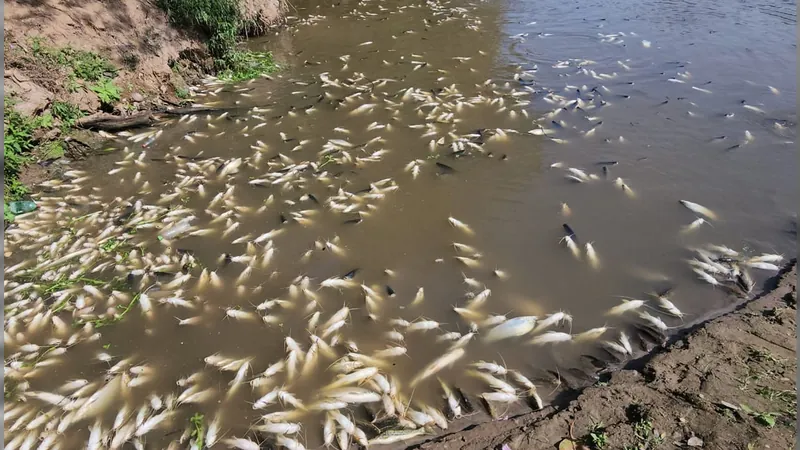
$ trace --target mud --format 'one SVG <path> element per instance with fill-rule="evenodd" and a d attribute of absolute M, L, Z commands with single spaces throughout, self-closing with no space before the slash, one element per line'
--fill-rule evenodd
<path fill-rule="evenodd" d="M 500 449 L 505 443 L 512 449 L 550 449 L 571 436 L 587 448 L 600 448 L 592 443 L 589 434 L 593 427 L 602 425 L 608 448 L 687 448 L 689 442 L 710 449 L 793 448 L 796 437 L 796 260 L 782 274 L 769 281 L 776 287 L 734 311 L 696 327 L 667 347 L 628 364 L 629 368 L 612 374 L 596 385 L 585 389 L 564 407 L 553 406 L 541 411 L 481 425 L 411 447 L 418 449 Z M 645 436 L 643 422 L 653 425 L 649 437 Z M 776 423 L 771 427 L 771 416 Z"/>

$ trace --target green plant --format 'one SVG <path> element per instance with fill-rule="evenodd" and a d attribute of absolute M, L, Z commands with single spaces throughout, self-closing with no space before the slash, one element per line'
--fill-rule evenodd
<path fill-rule="evenodd" d="M 186 88 L 177 88 L 175 92 L 176 97 L 180 99 L 187 99 L 189 96 L 189 90 Z"/>
<path fill-rule="evenodd" d="M 782 415 L 776 412 L 760 412 L 755 410 L 749 406 L 745 404 L 739 404 L 742 411 L 751 416 L 755 419 L 755 421 L 769 428 L 774 427 L 776 423 L 776 419 Z"/>
<path fill-rule="evenodd" d="M 632 445 L 627 445 L 623 448 L 626 450 L 651 450 L 656 448 L 664 442 L 664 438 L 661 434 L 656 433 L 650 420 L 641 420 L 633 424 L 634 434 L 637 441 Z"/>
<path fill-rule="evenodd" d="M 41 152 L 39 152 L 40 158 L 43 160 L 50 160 L 57 159 L 63 157 L 65 153 L 65 149 L 63 141 L 52 141 L 45 144 L 40 147 Z"/>
<path fill-rule="evenodd" d="M 42 128 L 48 128 L 52 127 L 53 123 L 53 117 L 51 113 L 47 112 L 39 116 L 34 117 L 31 121 L 31 125 L 33 129 Z"/>
<path fill-rule="evenodd" d="M 195 413 L 189 420 L 192 427 L 191 438 L 194 439 L 195 447 L 198 448 L 204 448 L 205 427 L 204 420 L 204 415 L 200 413 Z"/>
<path fill-rule="evenodd" d="M 227 57 L 224 66 L 225 68 L 219 74 L 219 78 L 229 81 L 238 81 L 255 78 L 265 74 L 274 72 L 278 67 L 274 61 L 271 53 L 236 50 Z"/>
<path fill-rule="evenodd" d="M 112 104 L 121 99 L 120 90 L 110 78 L 102 78 L 95 84 L 89 86 L 90 90 L 96 93 L 101 102 L 108 105 Z"/>
<path fill-rule="evenodd" d="M 60 120 L 61 120 L 64 125 L 70 127 L 74 125 L 75 121 L 84 115 L 79 107 L 68 102 L 58 101 L 54 101 L 51 107 L 54 116 Z"/>
<path fill-rule="evenodd" d="M 238 49 L 239 35 L 249 29 L 257 28 L 254 24 L 244 18 L 238 0 L 157 0 L 158 6 L 165 10 L 173 24 L 195 30 L 206 37 L 208 48 L 216 69 L 222 77 L 230 81 L 236 81 L 255 77 L 274 71 L 277 67 L 272 60 L 271 54 L 262 52 L 244 51 Z"/>
<path fill-rule="evenodd" d="M 117 74 L 117 69 L 110 61 L 92 52 L 78 51 L 73 50 L 71 57 L 71 65 L 76 76 L 81 79 L 89 81 L 97 81 L 105 77 L 109 77 L 114 78 Z"/>
<path fill-rule="evenodd" d="M 208 39 L 209 50 L 214 58 L 220 58 L 233 51 L 236 45 L 239 32 L 245 24 L 242 18 L 242 13 L 237 0 L 157 0 L 157 4 L 166 11 L 171 21 L 176 25 L 191 28 L 205 35 Z"/>
<path fill-rule="evenodd" d="M 607 436 L 605 432 L 605 425 L 601 422 L 593 424 L 590 428 L 589 432 L 582 440 L 584 444 L 594 449 L 601 450 L 605 448 L 608 444 L 608 440 Z"/>
<path fill-rule="evenodd" d="M 8 203 L 4 203 L 4 222 L 13 222 L 15 215 L 10 211 Z"/>
<path fill-rule="evenodd" d="M 69 68 L 73 76 L 86 81 L 93 82 L 100 80 L 102 78 L 112 78 L 117 76 L 117 68 L 107 59 L 93 52 L 79 50 L 68 47 L 57 48 L 45 45 L 44 40 L 38 37 L 30 38 L 30 46 L 34 56 L 49 63 Z"/>
<path fill-rule="evenodd" d="M 27 193 L 27 188 L 18 181 L 18 176 L 23 166 L 30 158 L 30 153 L 34 146 L 32 134 L 36 127 L 34 121 L 23 116 L 13 109 L 13 100 L 4 96 L 4 201 L 16 200 Z"/>

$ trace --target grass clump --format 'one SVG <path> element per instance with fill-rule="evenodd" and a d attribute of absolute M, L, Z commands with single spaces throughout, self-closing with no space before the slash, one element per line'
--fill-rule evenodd
<path fill-rule="evenodd" d="M 238 0 L 157 0 L 157 5 L 166 11 L 171 22 L 175 25 L 193 30 L 205 36 L 209 52 L 214 61 L 214 67 L 222 79 L 236 81 L 253 78 L 277 69 L 270 53 L 245 50 L 239 48 L 239 38 L 246 30 L 256 28 L 250 21 L 245 19 Z"/>
<path fill-rule="evenodd" d="M 277 68 L 277 64 L 274 61 L 270 53 L 247 51 L 235 51 L 231 57 L 231 64 L 219 74 L 220 78 L 230 81 L 240 81 L 259 77 L 263 74 L 274 72 Z"/>
<path fill-rule="evenodd" d="M 95 53 L 66 47 L 58 48 L 45 45 L 41 38 L 31 38 L 31 49 L 35 57 L 46 61 L 52 64 L 68 68 L 72 71 L 70 75 L 78 79 L 90 82 L 95 82 L 105 78 L 113 78 L 117 76 L 118 69 L 107 59 Z"/>
<path fill-rule="evenodd" d="M 61 121 L 63 126 L 68 127 L 74 126 L 75 122 L 84 115 L 79 107 L 68 102 L 58 101 L 54 101 L 51 107 L 52 114 Z"/>

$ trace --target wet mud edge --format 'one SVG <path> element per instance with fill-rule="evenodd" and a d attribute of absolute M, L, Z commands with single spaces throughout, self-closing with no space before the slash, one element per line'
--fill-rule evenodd
<path fill-rule="evenodd" d="M 737 305 L 735 310 L 678 332 L 667 345 L 629 363 L 622 369 L 602 378 L 600 383 L 575 392 L 560 405 L 502 420 L 479 424 L 414 445 L 409 449 L 502 449 L 504 444 L 513 449 L 554 449 L 563 440 L 571 437 L 580 449 L 597 448 L 588 433 L 600 430 L 606 443 L 603 448 L 656 448 L 648 446 L 660 442 L 667 448 L 686 448 L 695 447 L 727 449 L 768 448 L 793 448 L 796 437 L 796 290 L 797 278 L 796 259 L 792 259 L 781 272 L 767 282 L 765 292 L 753 299 Z"/>

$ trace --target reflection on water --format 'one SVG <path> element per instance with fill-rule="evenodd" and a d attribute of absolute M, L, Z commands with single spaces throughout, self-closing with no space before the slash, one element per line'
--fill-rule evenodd
<path fill-rule="evenodd" d="M 519 413 L 556 399 L 560 389 L 592 383 L 597 370 L 616 365 L 662 341 L 670 331 L 729 307 L 753 285 L 768 276 L 778 256 L 752 257 L 789 251 L 796 236 L 786 232 L 794 201 L 795 84 L 792 4 L 713 4 L 683 2 L 513 3 L 344 1 L 299 4 L 288 29 L 251 45 L 273 49 L 286 68 L 277 76 L 229 87 L 211 82 L 195 100 L 220 110 L 179 118 L 153 134 L 119 137 L 121 152 L 93 160 L 87 170 L 67 172 L 64 182 L 46 183 L 38 199 L 40 208 L 7 233 L 6 296 L 6 392 L 15 399 L 6 403 L 6 443 L 14 448 L 27 440 L 44 446 L 61 435 L 66 448 L 90 441 L 114 447 L 131 440 L 160 448 L 206 444 L 244 448 L 264 442 L 288 447 L 372 441 L 401 446 L 477 421 Z"/>

